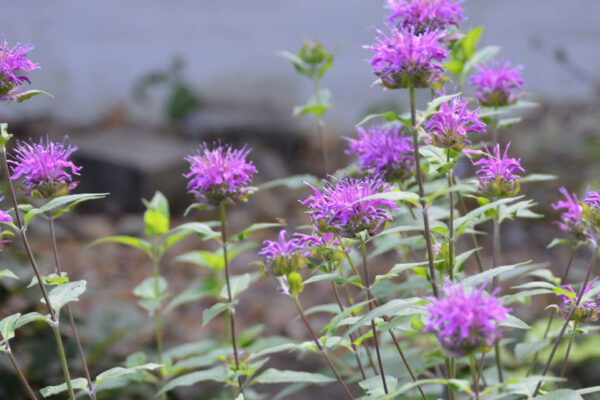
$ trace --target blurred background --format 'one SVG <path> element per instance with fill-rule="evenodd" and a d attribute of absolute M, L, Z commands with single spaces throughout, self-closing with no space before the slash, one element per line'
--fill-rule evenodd
<path fill-rule="evenodd" d="M 182 219 L 185 207 L 193 200 L 185 191 L 186 156 L 203 140 L 252 146 L 251 156 L 259 171 L 256 183 L 303 173 L 322 175 L 315 121 L 311 116 L 292 117 L 293 106 L 305 103 L 313 89 L 309 81 L 297 75 L 289 61 L 276 55 L 279 50 L 298 51 L 304 38 L 321 40 L 335 55 L 332 69 L 325 76 L 321 85 L 331 91 L 333 106 L 325 116 L 327 147 L 337 169 L 352 161 L 344 152 L 343 136 L 354 136 L 354 125 L 371 111 L 407 110 L 406 91 L 383 91 L 374 85 L 367 58 L 372 54 L 360 46 L 371 43 L 377 28 L 384 28 L 382 2 L 359 0 L 298 1 L 264 0 L 216 2 L 207 0 L 100 2 L 55 1 L 51 4 L 37 0 L 1 4 L 0 38 L 37 46 L 29 55 L 42 69 L 30 72 L 32 87 L 50 92 L 55 98 L 40 96 L 22 104 L 2 104 L 0 117 L 20 139 L 67 136 L 80 147 L 76 161 L 84 167 L 79 190 L 83 192 L 111 192 L 110 198 L 82 208 L 85 213 L 60 220 L 59 232 L 65 268 L 74 279 L 88 279 L 88 292 L 73 311 L 80 318 L 94 371 L 119 364 L 130 352 L 152 348 L 151 323 L 136 304 L 130 290 L 151 273 L 151 263 L 135 251 L 111 245 L 93 249 L 81 247 L 99 237 L 116 234 L 142 235 L 141 197 L 150 198 L 155 190 L 162 190 L 171 202 L 173 216 Z M 525 120 L 500 137 L 503 142 L 513 141 L 512 149 L 527 171 L 560 175 L 558 181 L 531 184 L 521 190 L 539 202 L 536 212 L 547 214 L 546 219 L 508 224 L 504 232 L 505 263 L 530 259 L 550 263 L 556 274 L 563 269 L 568 253 L 544 248 L 558 233 L 550 204 L 558 200 L 557 188 L 563 184 L 573 191 L 600 184 L 597 171 L 600 166 L 600 50 L 600 2 L 587 0 L 532 0 L 468 1 L 464 5 L 467 20 L 460 26 L 464 31 L 484 24 L 481 46 L 500 45 L 499 59 L 522 65 L 528 99 L 540 105 L 520 113 Z M 284 304 L 271 281 L 261 279 L 238 310 L 242 329 L 264 323 L 264 334 L 306 338 L 303 325 L 294 320 L 293 304 Z M 294 225 L 308 222 L 296 200 L 307 196 L 305 191 L 280 190 L 251 198 L 249 204 L 234 208 L 229 217 L 234 232 L 252 223 L 287 218 Z M 219 336 L 218 326 L 199 329 L 201 312 L 210 302 L 185 305 L 168 323 L 167 345 Z M 17 345 L 36 387 L 47 382 L 46 376 L 61 376 L 42 342 L 50 337 L 30 329 L 20 340 L 40 346 L 32 353 Z M 15 283 L 1 281 L 0 306 L 3 316 L 35 305 L 36 296 Z M 175 293 L 203 274 L 198 267 L 166 261 L 163 269 Z M 18 383 L 7 367 L 0 375 L 0 398 L 17 398 Z M 43 225 L 33 231 L 43 265 L 52 265 Z M 291 355 L 275 360 L 288 369 L 314 368 L 319 359 L 297 360 Z M 13 252 L 0 258 L 0 267 L 24 264 L 23 254 Z M 258 258 L 253 251 L 239 257 L 238 271 L 254 271 L 248 263 Z M 174 254 L 201 245 L 192 239 L 182 242 Z M 572 372 L 585 382 L 585 364 Z M 122 398 L 152 398 L 143 393 L 131 393 Z M 265 310 L 263 305 L 276 299 L 278 308 Z M 184 394 L 183 399 L 203 399 L 202 394 Z M 191 217 L 205 221 L 214 217 L 209 213 Z M 599 345 L 585 357 L 600 357 Z M 25 281 L 29 272 L 25 265 L 18 272 Z M 582 253 L 576 264 L 583 268 L 587 254 Z M 392 256 L 381 269 L 386 270 L 394 261 Z M 315 316 L 315 326 L 326 322 Z M 274 236 L 266 232 L 257 241 Z M 9 365 L 0 357 L 0 369 Z M 317 304 L 321 299 L 317 296 L 308 301 Z M 428 93 L 420 93 L 423 105 Z"/>

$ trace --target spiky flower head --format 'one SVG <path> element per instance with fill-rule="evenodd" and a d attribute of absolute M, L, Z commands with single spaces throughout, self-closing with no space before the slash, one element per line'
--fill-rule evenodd
<path fill-rule="evenodd" d="M 498 198 L 514 196 L 519 190 L 519 181 L 520 177 L 519 172 L 525 172 L 520 163 L 520 159 L 511 158 L 507 155 L 510 143 L 507 145 L 503 154 L 501 154 L 499 144 L 494 145 L 492 153 L 486 146 L 482 157 L 477 161 L 472 164 L 481 168 L 476 173 L 478 180 L 478 185 L 485 194 L 493 198 Z"/>
<path fill-rule="evenodd" d="M 474 66 L 479 73 L 470 77 L 468 82 L 477 87 L 476 95 L 483 105 L 496 107 L 514 104 L 523 95 L 515 92 L 515 90 L 523 88 L 525 84 L 520 75 L 521 66 L 512 68 L 510 62 L 501 63 L 492 59 L 489 63 L 484 63 Z"/>
<path fill-rule="evenodd" d="M 27 53 L 33 49 L 33 46 L 23 46 L 18 43 L 12 48 L 9 47 L 6 39 L 0 47 L 0 101 L 5 100 L 16 100 L 19 98 L 16 93 L 22 86 L 26 82 L 31 83 L 28 77 L 23 73 L 39 68 L 38 65 L 27 58 Z"/>
<path fill-rule="evenodd" d="M 315 193 L 300 203 L 308 206 L 310 215 L 314 224 L 320 232 L 331 232 L 346 237 L 354 237 L 364 230 L 370 235 L 374 235 L 382 231 L 391 218 L 389 209 L 397 209 L 396 203 L 386 199 L 364 199 L 382 192 L 388 192 L 392 189 L 381 178 L 366 177 L 361 179 L 351 178 L 340 179 L 333 182 L 327 182 L 320 188 L 307 184 Z"/>
<path fill-rule="evenodd" d="M 582 299 L 570 319 L 578 322 L 594 321 L 598 319 L 598 315 L 600 311 L 600 296 L 598 296 L 594 299 Z M 565 320 L 567 319 L 579 301 L 579 294 L 570 285 L 564 285 L 561 287 L 562 291 L 558 293 L 559 301 L 558 306 L 553 306 L 560 311 Z M 581 295 L 584 296 L 589 293 L 597 279 L 597 278 L 590 282 Z"/>
<path fill-rule="evenodd" d="M 78 182 L 73 180 L 73 175 L 79 175 L 81 168 L 68 159 L 79 147 L 66 143 L 66 137 L 60 142 L 53 142 L 47 136 L 45 144 L 42 138 L 39 143 L 18 141 L 12 159 L 8 161 L 12 166 L 12 180 L 23 178 L 24 190 L 27 195 L 35 197 L 40 196 L 46 199 L 66 194 L 77 186 Z"/>
<path fill-rule="evenodd" d="M 259 263 L 262 272 L 271 275 L 278 281 L 281 291 L 285 294 L 294 296 L 302 291 L 302 284 L 301 277 L 298 272 L 306 263 L 306 258 L 309 253 L 306 247 L 306 243 L 299 237 L 288 238 L 286 230 L 280 230 L 278 241 L 264 240 L 263 246 L 258 255 L 265 257 L 265 263 Z"/>
<path fill-rule="evenodd" d="M 217 206 L 224 202 L 230 204 L 245 200 L 252 190 L 248 186 L 257 170 L 251 161 L 245 160 L 251 149 L 245 148 L 235 149 L 230 146 L 217 146 L 212 149 L 205 143 L 200 146 L 196 153 L 186 156 L 185 160 L 190 163 L 190 172 L 183 176 L 189 180 L 187 187 L 190 192 L 194 194 L 199 202 L 208 205 Z"/>
<path fill-rule="evenodd" d="M 397 125 L 373 125 L 366 130 L 361 127 L 357 128 L 358 139 L 349 138 L 345 138 L 349 143 L 350 149 L 346 150 L 346 154 L 356 154 L 360 168 L 373 175 L 382 175 L 386 181 L 391 182 L 406 180 L 413 174 L 414 168 L 414 162 L 412 138 L 406 135 L 404 131 Z"/>
<path fill-rule="evenodd" d="M 471 144 L 466 135 L 476 132 L 485 134 L 485 123 L 482 122 L 478 114 L 479 106 L 473 110 L 468 109 L 471 100 L 457 96 L 439 105 L 439 110 L 430 118 L 425 127 L 427 141 L 441 147 L 448 148 L 452 148 L 457 151 L 461 151 L 466 144 Z"/>
<path fill-rule="evenodd" d="M 393 25 L 405 28 L 414 27 L 415 31 L 419 33 L 429 30 L 442 30 L 451 25 L 458 26 L 459 21 L 464 20 L 462 13 L 463 11 L 459 4 L 462 3 L 462 0 L 387 0 L 386 8 L 392 11 L 388 18 L 389 23 Z"/>
<path fill-rule="evenodd" d="M 562 193 L 566 200 L 562 200 L 552 205 L 554 210 L 564 210 L 561 214 L 559 221 L 556 222 L 562 231 L 572 233 L 576 238 L 580 239 L 583 235 L 585 226 L 582 213 L 582 207 L 578 200 L 577 195 L 574 193 L 570 194 L 564 186 L 559 189 L 561 195 Z"/>
<path fill-rule="evenodd" d="M 585 233 L 590 240 L 595 244 L 597 244 L 600 237 L 600 195 L 597 191 L 592 191 L 587 187 L 583 202 L 581 202 L 582 210 L 582 215 L 585 225 Z"/>
<path fill-rule="evenodd" d="M 373 50 L 375 54 L 369 61 L 372 66 L 372 73 L 379 77 L 382 85 L 388 88 L 406 88 L 412 85 L 417 88 L 425 88 L 438 82 L 443 68 L 440 64 L 449 52 L 441 46 L 439 42 L 443 37 L 445 33 L 437 31 L 425 32 L 417 34 L 413 28 L 392 28 L 389 36 L 378 30 L 379 37 L 375 37 L 376 43 L 372 45 L 366 45 L 362 48 Z"/>
<path fill-rule="evenodd" d="M 452 356 L 460 357 L 471 354 L 475 351 L 488 351 L 500 337 L 501 331 L 497 324 L 506 320 L 509 309 L 501 306 L 499 299 L 495 297 L 494 293 L 486 294 L 484 290 L 486 285 L 482 284 L 480 288 L 474 287 L 470 293 L 466 293 L 462 284 L 453 284 L 449 282 L 442 288 L 444 298 L 430 298 L 431 304 L 428 308 L 430 315 L 426 323 L 425 330 L 433 332 L 437 337 L 443 348 Z"/>

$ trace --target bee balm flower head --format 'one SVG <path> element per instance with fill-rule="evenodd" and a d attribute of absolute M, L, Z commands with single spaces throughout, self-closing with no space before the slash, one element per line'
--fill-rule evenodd
<path fill-rule="evenodd" d="M 244 147 L 240 149 L 234 149 L 229 146 L 217 146 L 211 149 L 204 143 L 195 154 L 189 155 L 184 159 L 190 163 L 190 172 L 183 176 L 189 179 L 188 190 L 195 195 L 199 202 L 209 205 L 217 206 L 224 202 L 232 204 L 236 202 L 245 200 L 252 190 L 248 186 L 257 170 L 251 161 L 245 160 L 251 150 Z"/>
<path fill-rule="evenodd" d="M 477 89 L 476 94 L 480 101 L 483 105 L 496 107 L 514 104 L 522 94 L 515 93 L 515 90 L 523 88 L 525 84 L 520 75 L 520 66 L 512 68 L 510 62 L 502 64 L 497 61 L 493 60 L 488 63 L 480 64 L 475 67 L 478 73 L 469 78 L 469 83 L 475 85 Z"/>
<path fill-rule="evenodd" d="M 0 46 L 0 101 L 5 100 L 18 100 L 16 93 L 22 86 L 25 82 L 30 83 L 29 78 L 24 73 L 40 67 L 27 58 L 27 53 L 33 49 L 33 46 L 23 46 L 18 44 L 11 48 L 5 40 Z"/>
<path fill-rule="evenodd" d="M 520 159 L 509 158 L 507 154 L 510 144 L 509 142 L 503 154 L 501 154 L 499 144 L 495 145 L 492 152 L 486 147 L 483 157 L 472 164 L 481 168 L 476 172 L 478 179 L 478 184 L 481 190 L 487 195 L 493 198 L 498 198 L 514 196 L 519 190 L 519 183 L 520 175 L 517 173 L 526 171 L 520 166 Z"/>
<path fill-rule="evenodd" d="M 48 199 L 58 195 L 64 195 L 77 186 L 78 182 L 73 181 L 73 175 L 79 175 L 80 167 L 75 165 L 69 158 L 79 147 L 66 144 L 66 138 L 61 142 L 53 142 L 46 138 L 46 143 L 41 139 L 39 143 L 18 142 L 13 159 L 9 160 L 12 166 L 12 174 L 11 179 L 16 180 L 22 178 L 25 191 L 28 195 L 37 196 Z"/>
<path fill-rule="evenodd" d="M 392 11 L 389 17 L 389 23 L 403 28 L 414 27 L 416 32 L 423 32 L 427 30 L 442 30 L 451 25 L 458 26 L 459 21 L 464 20 L 462 13 L 462 9 L 460 6 L 461 0 L 388 0 L 386 7 Z"/>

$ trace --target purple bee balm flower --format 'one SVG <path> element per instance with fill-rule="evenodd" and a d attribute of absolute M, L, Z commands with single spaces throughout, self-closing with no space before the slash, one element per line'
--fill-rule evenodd
<path fill-rule="evenodd" d="M 576 320 L 579 322 L 584 322 L 590 320 L 594 321 L 598 319 L 598 314 L 600 311 L 599 303 L 600 297 L 599 295 L 595 300 L 582 301 L 577 308 L 572 316 L 572 320 Z M 564 319 L 566 320 L 578 301 L 578 297 L 579 293 L 574 290 L 570 285 L 564 285 L 560 288 L 569 293 L 560 293 L 557 295 L 561 301 L 557 307 L 560 311 Z M 586 295 L 592 288 L 597 279 L 592 280 L 585 289 L 582 295 Z"/>
<path fill-rule="evenodd" d="M 296 237 L 288 239 L 285 230 L 281 230 L 279 236 L 279 242 L 267 240 L 263 242 L 263 247 L 258 255 L 264 256 L 266 261 L 261 267 L 261 271 L 274 277 L 278 282 L 281 292 L 291 296 L 290 288 L 289 277 L 297 273 L 306 263 L 306 258 L 309 254 L 305 244 L 301 239 Z"/>
<path fill-rule="evenodd" d="M 3 210 L 0 210 L 0 223 L 12 223 L 12 220 L 9 214 Z M 4 240 L 5 235 L 10 234 L 10 233 L 6 231 L 0 231 L 0 251 L 2 251 L 5 245 L 11 241 L 9 240 Z M 0 201 L 1 201 L 5 198 L 2 196 L 0 196 Z"/>
<path fill-rule="evenodd" d="M 585 224 L 584 234 L 595 244 L 597 244 L 600 237 L 600 194 L 594 191 L 590 191 L 588 187 L 586 191 L 583 202 L 581 203 L 582 209 L 582 217 Z"/>
<path fill-rule="evenodd" d="M 441 46 L 439 42 L 444 36 L 443 32 L 433 31 L 416 34 L 414 28 L 404 28 L 400 30 L 392 28 L 390 37 L 378 30 L 379 35 L 374 45 L 366 45 L 362 48 L 373 50 L 375 54 L 369 61 L 372 66 L 372 72 L 380 78 L 382 84 L 388 88 L 406 88 L 412 86 L 419 88 L 427 87 L 439 81 L 440 73 L 443 69 L 441 63 L 449 52 Z"/>
<path fill-rule="evenodd" d="M 10 100 L 14 98 L 13 93 L 21 87 L 26 82 L 30 83 L 29 78 L 22 74 L 40 67 L 27 58 L 27 53 L 33 49 L 33 46 L 21 46 L 19 43 L 12 48 L 10 48 L 5 40 L 0 49 L 0 100 Z"/>
<path fill-rule="evenodd" d="M 326 232 L 321 233 L 315 228 L 316 232 L 311 235 L 296 233 L 295 235 L 304 245 L 309 253 L 309 257 L 314 264 L 326 264 L 330 265 L 341 261 L 345 258 L 345 254 L 341 250 L 340 242 L 334 233 Z"/>
<path fill-rule="evenodd" d="M 560 220 L 556 222 L 562 231 L 572 233 L 577 237 L 582 235 L 584 227 L 584 223 L 582 213 L 582 208 L 578 201 L 576 193 L 570 194 L 563 186 L 558 190 L 564 195 L 565 200 L 552 204 L 553 210 L 565 210 L 561 213 Z"/>
<path fill-rule="evenodd" d="M 279 241 L 264 240 L 263 247 L 259 254 L 267 259 L 267 261 L 272 261 L 279 257 L 289 257 L 294 255 L 295 253 L 304 251 L 306 247 L 302 239 L 298 237 L 295 237 L 291 239 L 287 239 L 287 234 L 286 230 L 281 230 L 279 234 Z"/>
<path fill-rule="evenodd" d="M 468 294 L 464 291 L 462 284 L 455 284 L 447 283 L 443 288 L 444 298 L 429 298 L 432 303 L 428 308 L 430 315 L 426 323 L 425 330 L 434 332 L 444 349 L 452 356 L 460 357 L 470 354 L 475 351 L 486 351 L 492 347 L 501 334 L 497 324 L 506 320 L 506 316 L 510 309 L 503 307 L 493 293 L 488 295 L 484 294 L 485 283 L 478 289 L 474 286 L 472 292 Z"/>
<path fill-rule="evenodd" d="M 524 82 L 520 76 L 521 65 L 511 69 L 510 61 L 503 64 L 497 61 L 493 60 L 488 63 L 486 63 L 475 66 L 479 74 L 471 76 L 468 81 L 469 83 L 477 86 L 477 90 L 476 94 L 480 101 L 483 105 L 496 107 L 514 104 L 523 94 L 515 94 L 513 90 L 524 88 Z"/>
<path fill-rule="evenodd" d="M 441 104 L 439 109 L 430 119 L 427 123 L 425 129 L 427 133 L 427 141 L 441 147 L 451 147 L 458 151 L 462 150 L 465 144 L 471 143 L 467 138 L 468 133 L 486 133 L 485 129 L 485 125 L 480 119 L 478 114 L 479 108 L 470 111 L 468 107 L 470 100 L 463 98 L 457 96 Z"/>
<path fill-rule="evenodd" d="M 459 5 L 463 0 L 388 0 L 386 7 L 392 11 L 389 17 L 389 24 L 400 26 L 404 28 L 413 27 L 416 32 L 423 32 L 427 30 L 442 30 L 451 25 L 458 26 L 458 22 L 465 19 L 462 14 L 462 9 Z"/>
<path fill-rule="evenodd" d="M 379 178 L 366 177 L 362 179 L 349 178 L 337 180 L 335 183 L 327 182 L 319 189 L 307 184 L 315 193 L 300 203 L 308 206 L 310 215 L 315 225 L 320 232 L 331 232 L 346 237 L 354 237 L 359 233 L 366 230 L 369 235 L 374 235 L 380 232 L 391 219 L 388 209 L 398 209 L 393 201 L 381 199 L 362 200 L 368 197 L 383 192 L 390 192 L 390 187 Z"/>
<path fill-rule="evenodd" d="M 69 160 L 70 155 L 79 148 L 73 145 L 66 145 L 66 138 L 61 142 L 53 142 L 46 138 L 46 144 L 41 138 L 39 143 L 18 142 L 13 159 L 8 162 L 12 164 L 12 174 L 11 179 L 16 180 L 23 177 L 24 191 L 29 195 L 40 196 L 47 199 L 59 195 L 64 195 L 77 186 L 78 182 L 74 182 L 72 175 L 79 175 L 81 168 Z"/>
<path fill-rule="evenodd" d="M 381 175 L 388 181 L 406 180 L 412 175 L 414 168 L 414 162 L 412 138 L 405 136 L 405 132 L 398 126 L 386 125 L 375 125 L 370 127 L 365 131 L 362 127 L 357 128 L 359 139 L 345 138 L 350 143 L 350 149 L 346 150 L 346 154 L 356 154 L 358 158 L 360 168 L 373 175 Z"/>
<path fill-rule="evenodd" d="M 516 173 L 525 171 L 520 164 L 520 159 L 510 158 L 507 155 L 510 143 L 507 145 L 503 155 L 500 152 L 500 145 L 496 144 L 493 149 L 493 153 L 485 146 L 484 156 L 472 164 L 476 166 L 480 166 L 480 168 L 476 173 L 478 177 L 478 185 L 482 191 L 491 197 L 496 198 L 514 196 L 519 190 L 519 182 L 520 176 Z"/>
<path fill-rule="evenodd" d="M 232 204 L 246 199 L 252 190 L 248 186 L 257 170 L 251 161 L 245 160 L 251 150 L 247 148 L 235 149 L 229 146 L 218 146 L 210 150 L 206 144 L 202 144 L 197 152 L 184 158 L 190 163 L 190 172 L 183 176 L 190 180 L 187 187 L 190 192 L 194 194 L 199 201 L 204 204 L 217 206 L 224 202 Z"/>

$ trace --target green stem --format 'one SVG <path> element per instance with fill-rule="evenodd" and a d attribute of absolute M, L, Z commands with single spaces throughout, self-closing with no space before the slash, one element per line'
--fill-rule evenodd
<path fill-rule="evenodd" d="M 323 169 L 324 175 L 327 175 L 329 168 L 329 162 L 326 148 L 325 144 L 324 129 L 325 124 L 321 114 L 317 114 L 317 127 L 320 144 L 322 157 Z M 314 84 L 315 90 L 315 97 L 317 104 L 321 104 L 320 85 L 319 78 L 315 78 Z"/>
<path fill-rule="evenodd" d="M 476 362 L 474 354 L 470 354 L 470 367 L 473 381 L 475 398 L 477 400 L 479 400 L 479 386 L 478 369 L 476 365 Z"/>
<path fill-rule="evenodd" d="M 294 297 L 295 303 L 300 315 L 312 338 L 319 351 L 327 363 L 346 395 L 350 400 L 354 400 L 353 396 L 346 385 L 332 362 L 326 353 L 315 333 L 312 328 L 305 314 L 297 296 Z"/>
<path fill-rule="evenodd" d="M 556 339 L 553 347 L 541 375 L 543 377 L 547 374 L 554 356 L 568 325 L 579 306 L 583 297 L 583 294 L 589 282 L 591 274 L 595 265 L 596 258 L 598 254 L 598 247 L 596 246 L 593 253 L 585 278 L 580 290 L 574 306 L 568 315 Z M 536 397 L 540 389 L 543 382 L 540 380 L 536 387 L 532 397 Z"/>
<path fill-rule="evenodd" d="M 564 358 L 563 363 L 559 377 L 559 378 L 563 378 L 565 374 L 567 365 L 574 339 L 577 327 L 577 320 L 575 320 L 573 325 L 573 329 L 571 333 L 567 349 Z M 560 389 L 562 382 L 557 383 L 557 388 Z"/>
<path fill-rule="evenodd" d="M 497 214 L 493 219 L 493 236 L 492 259 L 492 269 L 495 269 L 498 265 L 498 261 L 500 249 L 500 225 Z M 497 367 L 499 383 L 503 383 L 503 373 L 502 369 L 500 348 L 499 341 L 496 341 L 494 347 L 496 367 Z M 496 288 L 498 283 L 498 279 L 496 275 L 493 279 L 492 290 Z"/>
<path fill-rule="evenodd" d="M 86 358 L 76 326 L 71 308 L 69 304 L 65 304 L 65 308 L 67 312 L 72 331 L 75 339 L 82 364 L 88 385 L 90 400 L 95 400 L 96 395 L 89 370 Z M 51 240 L 54 257 L 56 271 L 59 277 L 62 275 L 62 269 L 58 254 L 57 242 L 54 227 L 54 217 L 53 213 L 48 213 L 47 215 L 49 223 L 50 238 Z"/>
<path fill-rule="evenodd" d="M 161 256 L 158 242 L 158 238 L 155 238 L 153 245 L 153 254 L 152 258 L 153 264 L 154 287 L 156 303 L 155 308 L 155 322 L 156 340 L 158 363 L 163 365 L 163 339 L 162 316 L 160 297 L 160 268 Z M 166 400 L 166 395 L 165 393 L 160 395 L 161 400 Z"/>
<path fill-rule="evenodd" d="M 374 299 L 371 289 L 371 282 L 369 274 L 367 259 L 366 244 L 364 238 L 361 237 L 361 249 L 363 261 L 363 267 L 365 275 L 365 287 L 368 299 L 369 299 L 369 310 L 372 311 L 374 307 L 373 301 Z M 381 356 L 380 351 L 376 327 L 374 319 L 371 319 L 371 324 L 373 337 L 377 358 L 382 381 L 385 394 L 389 394 L 388 390 Z"/>
<path fill-rule="evenodd" d="M 454 178 L 453 177 L 453 167 L 448 172 L 448 177 L 447 177 L 449 192 L 449 243 L 448 247 L 449 257 L 449 276 L 451 281 L 455 280 L 454 279 L 454 262 L 455 256 L 454 243 L 455 239 L 454 230 L 454 194 L 452 190 Z M 450 148 L 447 149 L 447 163 L 451 162 L 450 161 Z"/>
<path fill-rule="evenodd" d="M 4 342 L 5 346 L 5 350 L 22 384 L 26 390 L 29 397 L 33 400 L 37 400 L 37 397 L 28 382 L 25 376 L 21 370 L 13 354 L 9 344 L 7 340 L 6 341 L 0 331 L 0 343 Z"/>
<path fill-rule="evenodd" d="M 73 389 L 69 372 L 66 358 L 63 344 L 59 330 L 58 325 L 51 327 L 54 333 L 59 351 L 60 360 L 68 391 L 70 400 L 75 400 L 75 395 Z"/>
<path fill-rule="evenodd" d="M 452 371 L 451 358 L 446 357 L 445 360 L 445 365 L 447 374 L 447 378 L 448 380 L 453 379 Z M 448 391 L 448 399 L 450 400 L 454 400 L 454 392 L 450 384 L 447 384 L 446 387 Z"/>
<path fill-rule="evenodd" d="M 230 305 L 228 309 L 229 318 L 231 335 L 231 339 L 236 370 L 236 373 L 239 373 L 240 369 L 239 357 L 237 344 L 234 313 L 231 305 L 233 298 L 231 290 L 229 266 L 228 265 L 227 239 L 226 226 L 226 207 L 225 203 L 221 203 L 220 207 L 221 229 L 221 238 L 224 261 L 226 283 L 228 298 Z M 238 383 L 239 393 L 243 394 L 242 376 L 238 375 Z"/>
<path fill-rule="evenodd" d="M 420 157 L 416 124 L 416 112 L 415 89 L 411 84 L 409 88 L 410 96 L 411 122 L 412 126 L 412 132 L 414 155 L 417 181 L 419 189 L 420 202 L 424 227 L 424 234 L 426 242 L 430 278 L 430 282 L 434 296 L 439 298 L 434 265 L 434 255 L 430 228 L 426 202 L 424 197 L 425 195 L 424 191 L 423 178 L 420 163 Z"/>

